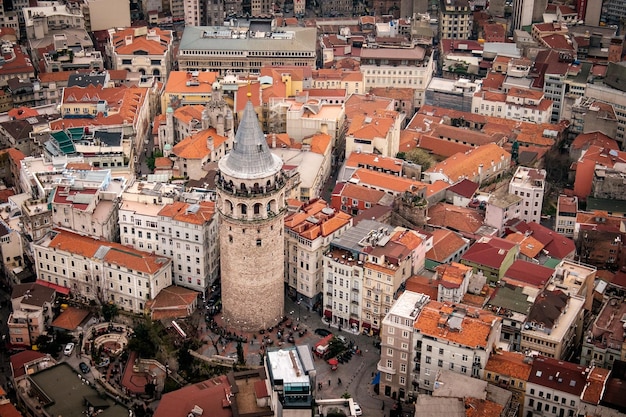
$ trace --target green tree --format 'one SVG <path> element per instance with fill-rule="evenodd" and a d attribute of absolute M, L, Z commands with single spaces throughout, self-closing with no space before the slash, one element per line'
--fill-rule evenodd
<path fill-rule="evenodd" d="M 129 341 L 128 346 L 129 350 L 135 351 L 143 358 L 155 358 L 160 342 L 160 338 L 152 322 L 144 321 L 138 324 L 134 329 L 134 334 Z"/>
<path fill-rule="evenodd" d="M 119 311 L 119 309 L 117 305 L 112 303 L 107 303 L 102 305 L 102 314 L 104 318 L 105 321 L 111 321 L 118 315 Z"/>
<path fill-rule="evenodd" d="M 147 158 L 146 163 L 149 169 L 152 171 L 155 169 L 155 160 L 158 158 L 163 156 L 163 153 L 159 150 L 155 150 L 149 158 Z"/>
<path fill-rule="evenodd" d="M 422 171 L 426 170 L 436 163 L 434 157 L 424 150 L 419 148 L 414 148 L 416 149 L 412 149 L 405 153 L 405 160 L 419 165 L 422 167 Z"/>
<path fill-rule="evenodd" d="M 238 362 L 238 364 L 243 365 L 245 365 L 244 350 L 242 344 L 243 343 L 239 340 L 237 343 L 236 347 Z"/>
<path fill-rule="evenodd" d="M 177 354 L 177 359 L 179 370 L 184 372 L 188 375 L 191 375 L 193 373 L 193 369 L 194 357 L 190 354 L 189 350 L 193 348 L 189 341 L 185 341 L 182 345 Z"/>

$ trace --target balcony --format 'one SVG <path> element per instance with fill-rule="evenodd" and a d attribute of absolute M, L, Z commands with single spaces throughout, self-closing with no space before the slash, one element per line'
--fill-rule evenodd
<path fill-rule="evenodd" d="M 394 375 L 396 374 L 396 369 L 385 366 L 382 364 L 382 360 L 378 362 L 377 366 L 377 370 L 384 373 Z"/>
<path fill-rule="evenodd" d="M 352 291 L 357 293 L 359 292 L 359 288 L 353 287 L 351 289 Z"/>

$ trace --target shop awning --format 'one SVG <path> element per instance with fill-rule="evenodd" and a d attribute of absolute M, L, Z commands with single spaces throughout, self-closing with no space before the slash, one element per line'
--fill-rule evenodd
<path fill-rule="evenodd" d="M 324 317 L 328 318 L 329 319 L 333 318 L 332 317 L 332 311 L 328 310 L 325 310 L 324 313 Z"/>
<path fill-rule="evenodd" d="M 377 372 L 373 379 L 371 384 L 374 385 L 376 385 L 380 383 L 380 372 Z"/>
<path fill-rule="evenodd" d="M 357 325 L 358 327 L 359 321 L 356 319 L 351 318 L 350 317 L 349 322 L 351 326 L 353 325 Z"/>
<path fill-rule="evenodd" d="M 371 328 L 371 324 L 369 323 L 363 322 L 362 325 L 365 328 L 371 329 L 369 328 Z"/>
<path fill-rule="evenodd" d="M 70 288 L 65 287 L 60 285 L 49 282 L 40 279 L 36 279 L 36 284 L 37 284 L 50 288 L 54 289 L 56 292 L 64 295 L 68 295 L 70 292 Z"/>

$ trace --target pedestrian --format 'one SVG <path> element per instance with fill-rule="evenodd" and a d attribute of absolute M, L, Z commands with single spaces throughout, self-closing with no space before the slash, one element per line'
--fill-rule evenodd
<path fill-rule="evenodd" d="M 331 380 L 328 380 L 328 386 L 332 385 L 331 384 Z"/>
<path fill-rule="evenodd" d="M 338 385 L 341 385 L 342 383 L 341 378 L 338 378 Z"/>

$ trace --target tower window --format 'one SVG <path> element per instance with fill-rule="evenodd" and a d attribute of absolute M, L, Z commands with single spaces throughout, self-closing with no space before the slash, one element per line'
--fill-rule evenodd
<path fill-rule="evenodd" d="M 233 236 L 231 235 L 228 236 L 229 242 L 229 243 L 233 243 Z"/>
<path fill-rule="evenodd" d="M 257 239 L 256 241 L 256 245 L 257 247 L 261 247 L 262 245 L 262 241 L 261 239 Z"/>

